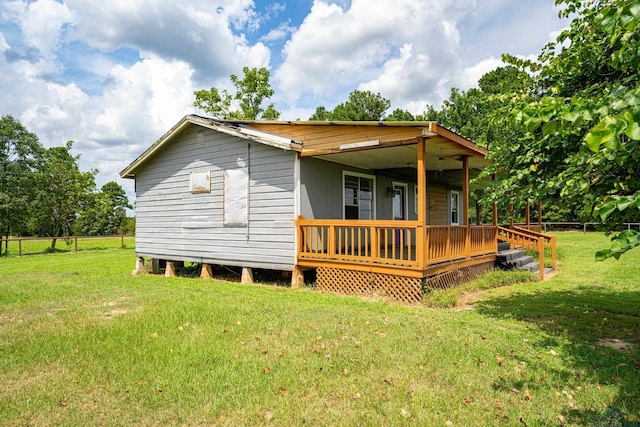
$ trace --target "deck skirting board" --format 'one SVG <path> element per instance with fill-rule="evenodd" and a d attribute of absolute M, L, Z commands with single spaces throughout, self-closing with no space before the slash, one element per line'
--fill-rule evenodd
<path fill-rule="evenodd" d="M 428 277 L 419 278 L 406 276 L 329 267 L 317 267 L 316 286 L 318 290 L 327 291 L 349 295 L 384 296 L 402 302 L 411 304 L 421 302 L 424 295 L 433 289 L 444 289 L 460 285 L 475 278 L 480 274 L 492 268 L 495 264 L 492 261 L 451 270 Z"/>

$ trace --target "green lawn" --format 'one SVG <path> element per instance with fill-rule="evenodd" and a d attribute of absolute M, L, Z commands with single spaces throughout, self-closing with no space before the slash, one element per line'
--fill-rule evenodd
<path fill-rule="evenodd" d="M 0 258 L 0 425 L 399 425 L 434 426 L 502 425 L 506 426 L 593 425 L 609 406 L 620 408 L 634 421 L 640 413 L 640 248 L 617 261 L 593 262 L 594 251 L 608 243 L 602 234 L 562 233 L 557 235 L 560 273 L 544 283 L 519 284 L 484 292 L 474 309 L 428 309 L 278 287 L 147 275 L 131 277 L 136 258 L 132 249 Z"/>
<path fill-rule="evenodd" d="M 72 252 L 76 250 L 81 251 L 102 249 L 127 247 L 131 248 L 135 247 L 135 238 L 132 236 L 105 236 L 75 237 L 73 236 L 68 239 L 61 238 L 57 239 L 56 246 L 56 252 Z M 28 255 L 51 252 L 51 244 L 52 240 L 49 238 L 25 238 L 21 242 L 14 240 L 9 241 L 8 250 L 10 256 L 24 255 Z M 6 242 L 2 241 L 2 251 L 5 252 L 5 246 Z"/>

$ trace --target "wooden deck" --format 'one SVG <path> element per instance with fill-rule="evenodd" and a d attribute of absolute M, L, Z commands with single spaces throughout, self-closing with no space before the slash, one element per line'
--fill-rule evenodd
<path fill-rule="evenodd" d="M 399 274 L 411 277 L 426 277 L 430 269 L 434 271 L 445 265 L 472 265 L 474 260 L 486 262 L 487 257 L 495 257 L 497 250 L 497 228 L 493 226 L 422 226 L 416 221 L 391 221 L 309 220 L 301 219 L 297 221 L 298 237 L 298 265 L 305 267 L 316 267 L 320 266 L 352 269 L 389 274 Z"/>
<path fill-rule="evenodd" d="M 327 267 L 422 278 L 464 267 L 469 267 L 495 260 L 498 249 L 498 240 L 506 241 L 515 246 L 534 250 L 540 253 L 540 275 L 544 278 L 544 247 L 551 248 L 552 263 L 555 270 L 555 238 L 524 227 L 504 228 L 491 225 L 469 226 L 423 226 L 417 221 L 393 221 L 377 220 L 363 221 L 341 220 L 316 220 L 298 219 L 296 223 L 298 235 L 298 266 L 303 267 Z"/>

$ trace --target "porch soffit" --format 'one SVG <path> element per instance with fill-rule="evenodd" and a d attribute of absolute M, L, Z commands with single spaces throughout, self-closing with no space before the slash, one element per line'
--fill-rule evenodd
<path fill-rule="evenodd" d="M 417 143 L 411 145 L 377 146 L 351 150 L 337 150 L 317 151 L 310 156 L 312 157 L 371 170 L 375 170 L 410 167 L 414 169 L 417 165 Z M 461 170 L 462 165 L 461 156 L 469 154 L 469 169 L 484 169 L 488 163 L 484 158 L 476 156 L 448 141 L 428 138 L 426 142 L 426 151 L 425 162 L 427 171 Z"/>

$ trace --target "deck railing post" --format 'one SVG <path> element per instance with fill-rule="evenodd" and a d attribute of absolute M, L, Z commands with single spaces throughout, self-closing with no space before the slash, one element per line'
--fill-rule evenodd
<path fill-rule="evenodd" d="M 427 264 L 427 259 L 429 251 L 429 235 L 428 231 L 423 224 L 418 224 L 416 230 L 416 259 L 418 262 L 418 267 L 423 270 Z"/>
<path fill-rule="evenodd" d="M 551 245 L 552 267 L 552 268 L 555 272 L 556 268 L 556 236 L 551 236 L 551 242 L 550 240 Z"/>
<path fill-rule="evenodd" d="M 333 225 L 329 225 L 328 230 L 329 235 L 328 238 L 328 254 L 331 258 L 336 256 L 336 251 L 335 230 L 335 226 Z"/>
<path fill-rule="evenodd" d="M 466 236 L 465 239 L 465 259 L 470 259 L 471 257 L 471 229 L 469 225 L 467 225 L 465 229 Z"/>
<path fill-rule="evenodd" d="M 540 280 L 544 280 L 544 238 L 540 237 L 538 240 L 539 263 L 539 268 Z"/>
<path fill-rule="evenodd" d="M 373 225 L 369 227 L 370 238 L 371 242 L 371 250 L 370 263 L 373 264 L 375 260 L 377 260 L 379 256 L 379 245 L 378 243 L 377 228 Z"/>

